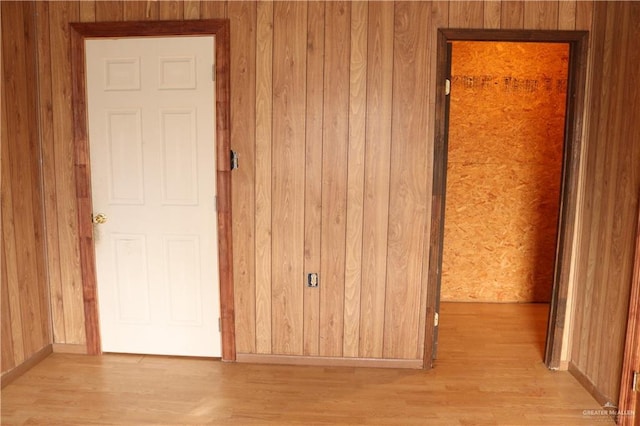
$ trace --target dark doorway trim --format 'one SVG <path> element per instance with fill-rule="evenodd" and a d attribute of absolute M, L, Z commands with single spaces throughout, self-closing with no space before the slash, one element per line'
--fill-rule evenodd
<path fill-rule="evenodd" d="M 74 143 L 76 191 L 78 206 L 80 261 L 82 279 L 87 350 L 89 354 L 101 354 L 101 347 L 97 300 L 97 284 L 93 236 L 90 162 L 87 127 L 87 114 L 85 78 L 85 39 L 107 37 L 181 36 L 192 35 L 213 35 L 216 39 L 216 129 L 217 145 L 216 158 L 218 202 L 217 206 L 220 283 L 222 350 L 222 360 L 232 361 L 236 358 L 235 343 L 231 211 L 231 173 L 229 157 L 230 147 L 230 40 L 229 21 L 225 19 L 213 20 L 135 22 L 71 23 L 71 54 L 73 85 L 72 102 L 74 114 Z"/>
<path fill-rule="evenodd" d="M 445 99 L 443 87 L 446 77 L 447 43 L 451 41 L 503 41 L 526 42 L 550 42 L 569 43 L 570 50 L 561 193 L 555 266 L 544 362 L 550 369 L 558 369 L 560 365 L 571 264 L 574 257 L 575 224 L 579 186 L 579 174 L 584 108 L 588 45 L 588 32 L 581 31 L 468 30 L 440 29 L 438 33 L 436 83 L 434 162 L 430 251 L 428 278 L 428 300 L 427 313 L 433 315 L 439 298 L 444 232 L 444 213 L 446 190 L 447 150 L 447 133 Z M 425 368 L 431 365 L 434 353 L 433 335 L 434 331 L 433 321 L 426 320 L 424 362 Z"/>

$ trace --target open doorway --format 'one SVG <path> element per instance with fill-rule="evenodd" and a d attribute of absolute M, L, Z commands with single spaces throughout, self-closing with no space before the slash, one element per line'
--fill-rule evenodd
<path fill-rule="evenodd" d="M 515 313 L 524 320 L 520 327 L 529 329 L 532 349 L 543 357 L 546 322 L 552 289 L 561 183 L 569 51 L 569 43 L 494 42 L 482 41 L 452 41 L 451 46 L 451 75 L 445 217 L 442 267 L 441 302 L 460 304 L 454 309 L 462 312 L 477 309 L 468 303 L 513 303 L 538 305 L 513 307 Z M 489 311 L 506 308 L 488 306 Z"/>
<path fill-rule="evenodd" d="M 440 302 L 540 303 L 525 311 L 537 337 L 537 357 L 543 356 L 548 368 L 558 368 L 560 363 L 570 269 L 577 190 L 577 178 L 586 56 L 584 32 L 440 30 L 439 34 L 437 79 L 451 90 L 438 90 L 436 96 L 436 131 L 434 161 L 434 202 L 429 277 L 432 284 L 434 315 L 440 313 Z M 435 321 L 433 346 L 425 349 L 425 362 L 436 357 L 439 323 Z"/>

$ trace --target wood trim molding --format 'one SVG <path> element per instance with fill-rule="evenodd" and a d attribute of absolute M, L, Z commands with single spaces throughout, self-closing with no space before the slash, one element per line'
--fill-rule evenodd
<path fill-rule="evenodd" d="M 75 354 L 86 354 L 88 353 L 86 344 L 69 344 L 53 343 L 52 348 L 54 353 Z"/>
<path fill-rule="evenodd" d="M 85 79 L 85 55 L 84 42 L 85 38 L 202 35 L 214 35 L 216 39 L 216 114 L 217 156 L 218 232 L 220 276 L 220 294 L 222 337 L 222 360 L 235 361 L 235 334 L 234 313 L 231 205 L 231 172 L 229 159 L 230 143 L 230 34 L 228 19 L 207 20 L 131 22 L 71 23 L 71 54 L 73 82 L 72 102 L 74 113 L 74 132 L 76 191 L 78 209 L 80 260 L 82 275 L 87 350 L 89 354 L 101 354 L 101 349 L 98 313 L 93 228 L 91 220 L 92 210 L 87 124 L 87 113 Z"/>
<path fill-rule="evenodd" d="M 621 413 L 635 413 L 631 416 L 625 415 L 619 417 L 619 425 L 624 426 L 630 426 L 634 424 L 640 424 L 640 406 L 638 393 L 632 391 L 633 371 L 640 371 L 640 208 L 639 208 L 637 229 L 636 232 L 636 245 L 633 278 L 631 290 L 626 338 L 618 408 Z"/>
<path fill-rule="evenodd" d="M 560 206 L 555 267 L 545 351 L 545 364 L 550 368 L 558 370 L 561 366 L 564 329 L 566 321 L 567 301 L 570 284 L 571 267 L 576 254 L 574 240 L 578 237 L 575 232 L 575 223 L 578 217 L 578 203 L 580 187 L 580 170 L 582 147 L 582 138 L 585 102 L 586 76 L 588 65 L 588 33 L 583 31 L 573 33 L 575 39 L 569 40 L 570 48 L 566 118 Z"/>
<path fill-rule="evenodd" d="M 441 269 L 443 258 L 444 236 L 444 224 L 447 158 L 448 154 L 447 133 L 448 129 L 447 100 L 444 90 L 436 90 L 435 100 L 434 149 L 430 237 L 427 297 L 427 308 L 425 326 L 425 338 L 423 359 L 425 368 L 431 368 L 436 354 L 437 344 L 436 340 L 438 331 L 435 326 L 435 315 L 439 308 L 439 304 L 441 285 Z M 436 85 L 447 78 L 448 68 L 448 57 L 447 39 L 443 31 L 438 31 L 436 62 Z"/>
<path fill-rule="evenodd" d="M 266 364 L 289 365 L 295 365 L 331 367 L 362 367 L 385 368 L 396 368 L 419 369 L 423 368 L 423 361 L 420 359 L 388 359 L 366 358 L 331 357 L 311 356 L 274 355 L 266 354 L 259 354 L 237 353 L 237 362 L 246 363 Z"/>
<path fill-rule="evenodd" d="M 568 366 L 568 370 L 571 375 L 588 391 L 599 404 L 604 407 L 606 404 L 611 403 L 603 394 L 598 391 L 597 387 L 587 376 L 583 374 L 580 370 L 573 362 L 569 361 Z"/>
<path fill-rule="evenodd" d="M 53 352 L 52 345 L 48 344 L 34 354 L 28 359 L 11 370 L 3 373 L 0 380 L 0 388 L 4 388 L 11 383 L 24 374 L 47 357 Z"/>
<path fill-rule="evenodd" d="M 475 30 L 441 29 L 438 33 L 437 60 L 436 76 L 440 82 L 445 76 L 447 41 L 465 41 L 561 42 L 570 44 L 570 63 L 567 102 L 561 196 L 554 278 L 544 363 L 551 369 L 560 369 L 571 264 L 575 256 L 573 248 L 575 239 L 574 226 L 578 211 L 579 173 L 584 111 L 588 46 L 588 31 L 508 30 Z M 432 317 L 436 310 L 440 291 L 439 285 L 442 261 L 442 250 L 444 242 L 444 210 L 446 193 L 447 137 L 445 98 L 440 89 L 436 91 L 434 150 L 434 165 L 431 226 L 432 234 L 430 245 L 428 301 L 427 313 Z M 434 344 L 430 340 L 434 332 L 432 323 L 427 317 L 425 335 L 424 366 L 431 366 L 434 353 Z"/>

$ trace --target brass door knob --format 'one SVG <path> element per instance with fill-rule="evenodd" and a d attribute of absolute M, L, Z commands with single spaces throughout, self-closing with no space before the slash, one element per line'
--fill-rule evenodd
<path fill-rule="evenodd" d="M 102 224 L 106 223 L 107 219 L 107 217 L 105 214 L 101 213 L 92 216 L 92 222 L 95 224 Z"/>

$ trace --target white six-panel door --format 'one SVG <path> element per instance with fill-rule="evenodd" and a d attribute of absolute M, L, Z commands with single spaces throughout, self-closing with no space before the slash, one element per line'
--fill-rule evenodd
<path fill-rule="evenodd" d="M 94 216 L 102 212 L 106 217 L 106 223 L 94 225 L 100 325 L 103 351 L 114 352 L 198 356 L 220 356 L 218 258 L 215 201 L 215 95 L 213 78 L 214 37 L 149 38 L 97 39 L 86 41 L 87 82 L 92 189 Z"/>

